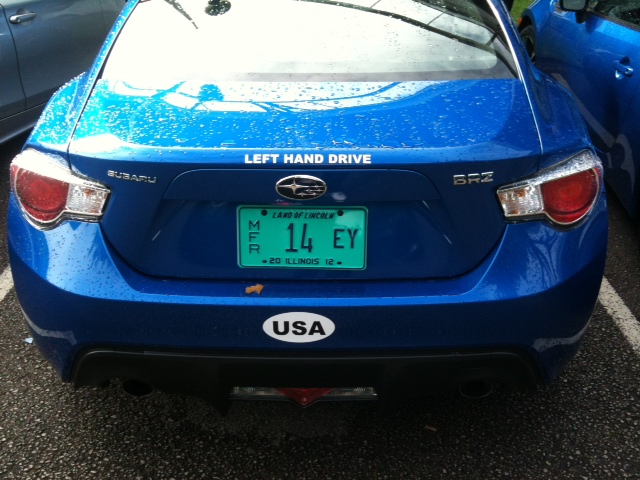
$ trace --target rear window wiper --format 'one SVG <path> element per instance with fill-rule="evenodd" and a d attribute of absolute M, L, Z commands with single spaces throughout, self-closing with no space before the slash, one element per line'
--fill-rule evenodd
<path fill-rule="evenodd" d="M 197 29 L 198 29 L 198 27 L 194 21 L 190 16 L 184 9 L 178 0 L 164 0 L 165 2 L 169 4 L 183 16 Z"/>
<path fill-rule="evenodd" d="M 491 43 L 497 39 L 502 43 L 502 39 L 495 30 L 491 31 L 488 25 L 481 25 L 477 23 L 472 19 L 467 17 L 460 17 L 451 12 L 439 11 L 470 22 L 483 27 L 492 32 L 491 41 L 484 43 L 459 35 L 449 31 L 426 24 L 422 22 L 394 12 L 382 10 L 349 3 L 338 0 L 297 0 L 304 2 L 325 4 L 343 7 L 389 17 L 434 33 L 480 50 L 495 54 L 498 59 L 517 77 L 517 73 L 511 62 L 512 59 L 496 49 L 492 47 Z"/>
<path fill-rule="evenodd" d="M 298 0 L 303 2 L 324 4 L 353 9 L 384 16 L 403 22 L 457 41 L 464 44 L 489 52 L 494 52 L 491 46 L 477 41 L 430 25 L 406 16 L 391 11 L 381 10 L 364 6 L 336 0 Z M 471 20 L 466 18 L 464 20 Z"/>

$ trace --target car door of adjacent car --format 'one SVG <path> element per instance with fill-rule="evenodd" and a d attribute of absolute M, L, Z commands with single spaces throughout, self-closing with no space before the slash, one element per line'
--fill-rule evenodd
<path fill-rule="evenodd" d="M 24 105 L 25 99 L 21 84 L 16 54 L 8 22 L 5 17 L 2 5 L 0 5 L 0 108 L 0 120 L 24 110 Z M 2 136 L 2 131 L 0 131 L 0 139 Z"/>
<path fill-rule="evenodd" d="M 626 116 L 634 94 L 638 88 L 640 80 L 640 13 L 640 0 L 598 0 L 592 1 L 582 23 L 578 22 L 575 14 L 562 11 L 556 6 L 548 24 L 539 32 L 536 40 L 537 62 L 541 69 L 549 72 L 573 91 L 589 127 L 593 142 L 601 151 L 606 152 L 613 146 Z"/>
<path fill-rule="evenodd" d="M 106 36 L 111 25 L 103 13 L 102 0 L 2 0 L 5 18 L 10 28 L 18 58 L 19 70 L 26 101 L 26 109 L 45 103 L 56 89 L 70 79 L 86 70 L 91 64 Z M 119 1 L 124 5 L 124 0 Z"/>

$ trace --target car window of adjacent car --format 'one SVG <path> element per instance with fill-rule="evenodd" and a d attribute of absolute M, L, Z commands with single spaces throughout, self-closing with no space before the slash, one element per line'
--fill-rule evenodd
<path fill-rule="evenodd" d="M 640 26 L 640 0 L 601 0 L 591 2 L 590 7 L 592 11 L 601 14 L 614 21 L 620 21 L 636 27 Z"/>
<path fill-rule="evenodd" d="M 106 63 L 103 73 L 103 79 L 124 79 L 137 86 L 154 84 L 149 88 L 167 88 L 184 79 L 197 79 L 205 83 L 216 81 L 400 81 L 469 78 L 515 78 L 515 62 L 506 44 L 505 35 L 486 0 L 397 0 L 337 2 L 326 0 L 304 1 L 282 0 L 149 0 L 138 5 L 124 27 Z"/>

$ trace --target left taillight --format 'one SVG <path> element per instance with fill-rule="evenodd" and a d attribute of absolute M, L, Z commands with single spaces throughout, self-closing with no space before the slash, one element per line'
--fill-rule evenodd
<path fill-rule="evenodd" d="M 65 166 L 62 158 L 31 149 L 27 149 L 17 156 L 11 164 L 11 182 L 12 190 L 26 218 L 36 227 L 43 230 L 54 228 L 66 219 L 72 219 L 96 223 L 102 217 L 110 192 L 109 188 L 105 185 L 74 173 Z"/>
<path fill-rule="evenodd" d="M 504 213 L 507 218 L 513 220 L 525 220 L 543 218 L 558 226 L 570 226 L 578 223 L 587 216 L 595 204 L 600 193 L 602 178 L 602 169 L 599 159 L 593 152 L 585 150 L 567 160 L 519 182 L 499 188 L 497 194 Z"/>

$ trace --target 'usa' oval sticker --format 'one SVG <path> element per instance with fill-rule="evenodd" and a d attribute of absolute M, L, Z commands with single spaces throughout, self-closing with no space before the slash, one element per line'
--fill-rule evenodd
<path fill-rule="evenodd" d="M 317 314 L 305 312 L 289 312 L 276 315 L 266 320 L 263 325 L 264 332 L 271 337 L 278 340 L 291 343 L 306 343 L 318 341 L 328 337 L 335 331 L 335 324 L 329 319 L 323 316 Z"/>

